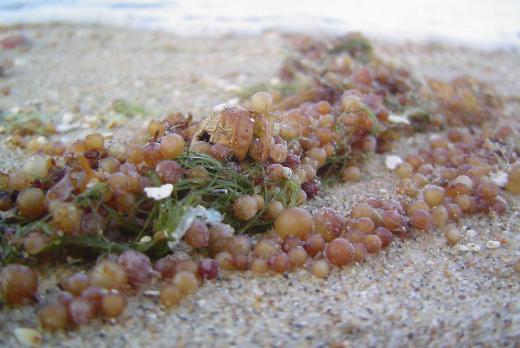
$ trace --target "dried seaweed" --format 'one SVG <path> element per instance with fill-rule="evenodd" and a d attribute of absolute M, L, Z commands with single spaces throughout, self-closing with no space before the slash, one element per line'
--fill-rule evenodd
<path fill-rule="evenodd" d="M 142 106 L 138 104 L 133 103 L 124 99 L 116 99 L 112 104 L 112 110 L 119 114 L 129 118 L 139 116 L 145 115 L 147 113 L 146 109 Z"/>

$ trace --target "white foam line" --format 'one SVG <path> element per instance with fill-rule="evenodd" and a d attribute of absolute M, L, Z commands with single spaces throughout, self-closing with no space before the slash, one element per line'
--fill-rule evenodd
<path fill-rule="evenodd" d="M 330 0 L 325 2 L 321 0 L 222 0 L 218 1 L 200 0 L 87 0 L 79 1 L 47 0 L 4 0 L 0 5 L 0 23 L 9 24 L 19 23 L 66 22 L 99 23 L 165 30 L 184 35 L 218 35 L 232 33 L 253 34 L 272 29 L 294 32 L 319 33 L 331 33 L 338 34 L 353 30 L 361 31 L 371 36 L 401 40 L 432 41 L 444 41 L 482 47 L 520 47 L 520 1 L 511 0 Z"/>

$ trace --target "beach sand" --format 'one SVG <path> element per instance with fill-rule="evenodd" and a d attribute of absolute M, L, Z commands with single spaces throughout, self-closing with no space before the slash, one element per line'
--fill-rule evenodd
<path fill-rule="evenodd" d="M 155 297 L 142 295 L 130 299 L 126 313 L 115 322 L 96 322 L 79 330 L 56 334 L 44 334 L 43 346 L 56 347 L 268 347 L 423 347 L 518 346 L 520 342 L 520 274 L 513 271 L 512 264 L 520 258 L 520 198 L 505 193 L 511 209 L 501 217 L 477 216 L 463 220 L 460 227 L 463 232 L 461 244 L 480 247 L 479 251 L 462 252 L 448 246 L 441 232 L 420 233 L 395 243 L 363 264 L 334 270 L 327 280 L 317 280 L 304 270 L 281 276 L 254 277 L 248 273 L 222 272 L 218 280 L 209 282 L 177 308 L 166 311 L 160 308 Z M 0 110 L 34 109 L 60 124 L 64 119 L 80 127 L 62 136 L 67 140 L 86 133 L 90 124 L 121 137 L 126 134 L 102 120 L 110 119 L 113 100 L 122 98 L 142 106 L 148 111 L 145 116 L 126 121 L 129 127 L 142 127 L 150 117 L 160 117 L 174 111 L 192 111 L 195 117 L 204 117 L 217 104 L 235 98 L 240 87 L 271 80 L 291 50 L 289 36 L 273 32 L 251 37 L 228 36 L 217 39 L 176 37 L 172 34 L 90 26 L 51 25 L 1 29 L 0 38 L 13 33 L 25 33 L 33 45 L 27 50 L 0 51 L 0 63 L 11 61 L 4 77 L 0 79 Z M 446 78 L 465 73 L 493 83 L 507 101 L 505 116 L 497 124 L 520 125 L 520 53 L 507 51 L 484 52 L 472 49 L 439 45 L 403 44 L 376 41 L 375 50 L 385 57 L 409 67 L 418 74 Z M 384 166 L 384 156 L 374 154 L 362 168 L 363 178 L 360 183 L 335 185 L 326 189 L 307 205 L 312 209 L 327 205 L 345 212 L 355 203 L 369 197 L 391 196 L 397 179 Z M 22 309 L 0 309 L 0 346 L 15 347 L 19 345 L 13 333 L 16 327 L 36 327 L 34 305 Z M 424 144 L 429 135 L 419 134 L 399 141 L 393 152 L 403 157 Z M 41 303 L 56 289 L 55 280 L 73 270 L 58 268 L 49 271 L 41 287 Z M 6 146 L 4 133 L 0 154 L 1 168 L 5 169 L 25 155 Z M 486 248 L 489 240 L 508 242 L 496 249 Z"/>

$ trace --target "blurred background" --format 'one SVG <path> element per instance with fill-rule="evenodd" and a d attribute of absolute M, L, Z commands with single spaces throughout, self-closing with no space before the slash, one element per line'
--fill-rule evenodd
<path fill-rule="evenodd" d="M 253 34 L 268 30 L 277 30 L 287 32 L 303 32 L 312 34 L 327 33 L 339 34 L 353 30 L 360 31 L 373 37 L 396 40 L 433 41 L 449 42 L 483 48 L 520 48 L 520 0 L 514 0 L 296 0 L 264 0 L 260 1 L 240 0 L 222 0 L 218 1 L 204 0 L 0 0 L 0 24 L 63 22 L 96 23 L 165 30 L 185 35 Z"/>

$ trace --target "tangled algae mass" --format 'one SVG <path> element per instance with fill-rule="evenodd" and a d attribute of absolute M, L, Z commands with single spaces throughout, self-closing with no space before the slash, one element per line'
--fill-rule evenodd
<path fill-rule="evenodd" d="M 166 308 L 174 306 L 223 271 L 251 271 L 257 275 L 289 272 L 303 267 L 319 278 L 327 277 L 332 268 L 353 265 L 391 245 L 393 240 L 421 231 L 443 232 L 449 244 L 458 243 L 457 221 L 471 214 L 504 214 L 508 208 L 506 191 L 520 195 L 520 166 L 512 127 L 495 127 L 503 110 L 501 100 L 488 85 L 464 76 L 449 82 L 429 80 L 423 83 L 406 70 L 385 62 L 375 55 L 369 42 L 357 33 L 340 38 L 321 41 L 305 38 L 296 42 L 296 55 L 285 62 L 280 72 L 281 83 L 265 91 L 255 92 L 240 105 L 219 105 L 202 122 L 176 112 L 161 120 L 152 120 L 145 131 L 122 143 L 96 132 L 68 144 L 35 137 L 35 129 L 53 130 L 52 124 L 24 125 L 11 129 L 11 143 L 33 154 L 20 166 L 0 175 L 1 285 L 2 300 L 9 306 L 25 305 L 38 299 L 37 265 L 79 260 L 91 269 L 62 278 L 54 302 L 39 304 L 38 325 L 48 331 L 71 329 L 88 324 L 94 317 L 115 318 L 125 310 L 127 299 L 154 278 L 159 289 L 159 303 Z M 359 181 L 362 174 L 360 165 L 372 152 L 383 153 L 391 149 L 393 141 L 416 132 L 437 132 L 422 149 L 391 166 L 399 180 L 392 199 L 375 198 L 355 204 L 349 212 L 325 208 L 310 212 L 300 206 L 315 197 L 323 185 Z"/>

